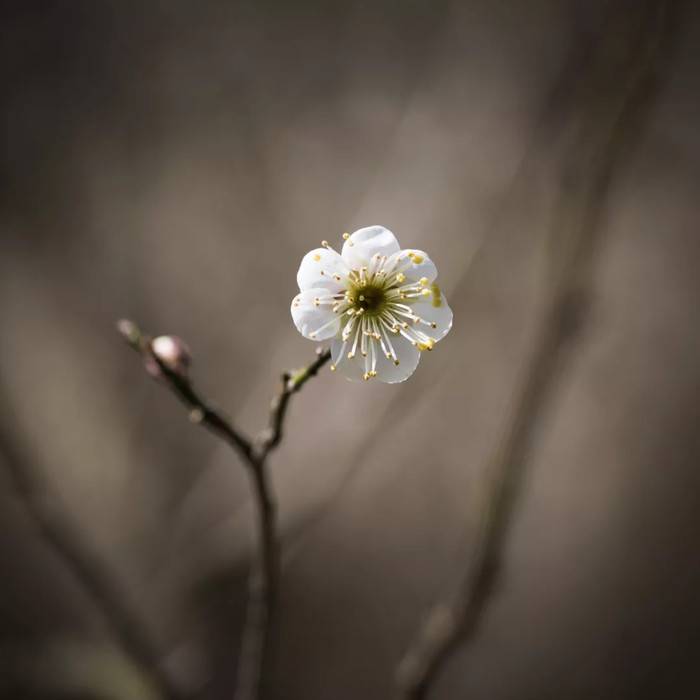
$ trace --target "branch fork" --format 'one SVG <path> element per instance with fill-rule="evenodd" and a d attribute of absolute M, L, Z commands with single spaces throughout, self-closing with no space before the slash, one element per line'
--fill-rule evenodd
<path fill-rule="evenodd" d="M 264 665 L 269 654 L 270 638 L 269 631 L 278 591 L 279 575 L 279 556 L 275 501 L 267 467 L 267 460 L 271 452 L 281 443 L 289 402 L 292 396 L 330 360 L 330 351 L 318 347 L 315 360 L 307 366 L 294 372 L 283 372 L 280 392 L 271 399 L 269 423 L 251 439 L 236 427 L 231 420 L 199 394 L 189 378 L 190 354 L 186 344 L 179 338 L 172 336 L 160 336 L 154 339 L 145 333 L 132 321 L 124 319 L 118 322 L 117 330 L 131 347 L 141 355 L 147 372 L 167 386 L 187 408 L 190 422 L 204 427 L 227 443 L 241 459 L 250 477 L 256 508 L 259 545 L 259 562 L 250 575 L 248 611 L 241 649 L 236 700 L 253 700 L 260 697 Z"/>

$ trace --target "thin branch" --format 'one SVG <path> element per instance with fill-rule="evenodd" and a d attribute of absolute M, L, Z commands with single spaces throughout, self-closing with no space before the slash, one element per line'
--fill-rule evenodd
<path fill-rule="evenodd" d="M 92 549 L 55 498 L 48 492 L 33 466 L 17 430 L 8 428 L 5 421 L 12 414 L 8 406 L 3 406 L 4 421 L 0 423 L 0 452 L 4 458 L 16 491 L 25 510 L 37 527 L 40 535 L 66 565 L 104 616 L 123 650 L 145 676 L 153 681 L 161 696 L 170 700 L 183 700 L 189 696 L 164 669 L 160 661 L 160 656 L 151 639 L 138 612 L 131 604 L 128 593 L 120 586 L 107 565 L 97 552 Z"/>
<path fill-rule="evenodd" d="M 288 405 L 292 395 L 300 390 L 308 380 L 315 376 L 318 372 L 331 358 L 330 350 L 325 350 L 318 348 L 316 360 L 306 367 L 294 373 L 285 372 L 282 377 L 282 391 L 272 399 L 270 410 L 270 422 L 269 427 L 260 432 L 256 440 L 256 458 L 264 461 L 272 450 L 280 444 L 283 436 L 283 431 Z"/>
<path fill-rule="evenodd" d="M 252 442 L 237 429 L 227 417 L 213 406 L 196 391 L 186 372 L 175 370 L 152 350 L 150 337 L 142 333 L 136 324 L 128 320 L 123 320 L 118 323 L 118 331 L 131 347 L 144 357 L 146 361 L 157 364 L 160 371 L 155 373 L 158 378 L 164 379 L 168 386 L 189 411 L 189 418 L 193 423 L 201 425 L 228 443 L 249 466 L 252 460 Z"/>
<path fill-rule="evenodd" d="M 251 441 L 222 413 L 215 408 L 196 391 L 187 373 L 189 357 L 181 340 L 168 338 L 173 355 L 167 357 L 155 350 L 153 340 L 142 332 L 132 321 L 123 320 L 118 323 L 118 330 L 132 348 L 141 355 L 149 372 L 165 383 L 189 410 L 190 420 L 206 428 L 229 444 L 242 460 L 251 480 L 256 510 L 260 558 L 250 577 L 248 606 L 242 638 L 236 696 L 237 700 L 252 700 L 262 695 L 263 668 L 269 655 L 271 641 L 270 629 L 278 593 L 280 564 L 276 519 L 276 507 L 267 467 L 267 457 L 281 442 L 290 399 L 330 360 L 330 351 L 318 349 L 315 361 L 294 373 L 284 372 L 280 392 L 271 400 L 269 424 Z"/>
<path fill-rule="evenodd" d="M 588 173 L 574 192 L 564 189 L 560 199 L 557 225 L 563 225 L 553 235 L 567 237 L 564 246 L 559 246 L 553 286 L 543 314 L 540 328 L 503 438 L 490 466 L 493 483 L 468 573 L 455 600 L 435 607 L 398 669 L 401 697 L 407 700 L 423 700 L 456 650 L 472 641 L 498 583 L 506 541 L 510 530 L 530 451 L 563 364 L 571 357 L 574 337 L 580 335 L 591 296 L 593 258 L 600 241 L 600 222 L 611 177 L 631 128 L 649 99 L 661 40 L 667 29 L 669 2 L 649 4 L 649 12 L 632 31 L 628 26 L 625 41 L 621 43 L 621 34 L 614 32 L 611 40 L 623 54 L 617 56 L 617 72 L 609 65 L 610 45 L 603 45 L 600 54 L 606 57 L 593 69 L 593 79 L 584 88 L 589 99 L 598 100 L 589 128 L 583 130 L 570 156 L 577 169 L 588 163 Z M 616 87 L 611 82 L 621 77 Z"/>

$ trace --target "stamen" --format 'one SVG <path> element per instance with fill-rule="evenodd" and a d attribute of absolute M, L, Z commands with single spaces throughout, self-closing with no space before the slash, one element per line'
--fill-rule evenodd
<path fill-rule="evenodd" d="M 345 358 L 345 351 L 347 344 L 347 340 L 344 340 L 341 346 L 337 362 L 331 365 L 333 372 L 338 367 Z"/>
<path fill-rule="evenodd" d="M 388 349 L 384 341 L 383 335 L 381 334 L 379 325 L 374 318 L 373 322 L 376 334 L 375 337 L 379 340 L 381 347 L 383 353 L 387 359 L 391 359 L 391 354 Z"/>
<path fill-rule="evenodd" d="M 400 327 L 399 332 L 399 333 L 407 339 L 413 346 L 417 346 L 418 345 L 418 341 L 411 337 L 411 335 L 405 330 L 401 328 Z"/>
<path fill-rule="evenodd" d="M 381 284 L 381 277 L 384 270 L 383 265 L 385 264 L 387 257 L 376 253 L 375 259 L 375 263 L 373 269 L 372 279 L 371 281 L 376 284 Z"/>
<path fill-rule="evenodd" d="M 398 327 L 395 317 L 388 311 L 386 311 L 381 315 L 380 320 L 385 323 L 388 329 L 394 334 L 398 333 Z"/>
<path fill-rule="evenodd" d="M 367 324 L 367 318 L 363 316 L 361 326 L 362 335 L 360 345 L 360 350 L 363 357 L 367 357 L 367 335 L 365 331 L 365 328 Z"/>
<path fill-rule="evenodd" d="M 389 352 L 386 359 L 391 359 L 397 367 L 400 364 L 395 350 L 387 332 L 387 326 L 385 322 L 380 318 L 380 329 L 384 336 Z"/>
<path fill-rule="evenodd" d="M 428 326 L 435 329 L 438 325 L 434 322 L 430 322 L 416 315 L 409 311 L 403 311 L 396 308 L 391 308 L 392 312 L 396 315 L 411 319 L 415 323 L 419 323 Z M 404 306 L 406 305 L 393 304 L 392 307 Z"/>
<path fill-rule="evenodd" d="M 347 355 L 348 359 L 351 359 L 355 357 L 358 341 L 360 334 L 361 324 L 357 324 L 357 328 L 355 332 L 355 335 L 351 351 Z"/>
<path fill-rule="evenodd" d="M 353 327 L 358 316 L 353 315 L 344 328 L 341 335 L 342 340 L 347 341 L 350 337 L 353 330 Z"/>
<path fill-rule="evenodd" d="M 333 306 L 338 304 L 342 304 L 345 299 L 345 295 L 340 293 L 335 294 L 331 294 L 325 295 L 321 297 L 315 297 L 313 301 L 315 306 L 323 305 L 327 305 Z"/>
<path fill-rule="evenodd" d="M 402 328 L 398 331 L 415 346 L 422 350 L 426 349 L 431 350 L 436 341 L 425 333 L 415 328 Z"/>
<path fill-rule="evenodd" d="M 322 326 L 309 334 L 310 339 L 315 339 L 319 333 L 338 321 L 334 316 L 332 319 Z"/>

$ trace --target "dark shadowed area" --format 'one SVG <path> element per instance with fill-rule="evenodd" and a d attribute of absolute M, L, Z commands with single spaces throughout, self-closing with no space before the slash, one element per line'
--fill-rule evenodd
<path fill-rule="evenodd" d="M 242 700 L 239 659 L 251 562 L 256 556 L 255 509 L 245 468 L 227 446 L 193 423 L 165 386 L 151 380 L 114 329 L 118 318 L 132 318 L 151 334 L 179 334 L 192 350 L 194 384 L 248 434 L 265 425 L 281 372 L 311 363 L 315 346 L 296 332 L 289 313 L 301 257 L 323 239 L 340 248 L 342 232 L 377 223 L 392 229 L 403 245 L 430 251 L 455 317 L 453 329 L 405 384 L 351 383 L 324 367 L 290 402 L 283 441 L 270 458 L 283 551 L 280 591 L 259 700 L 408 700 L 406 658 L 435 604 L 460 597 L 475 565 L 500 473 L 518 473 L 499 550 L 499 565 L 474 626 L 449 650 L 425 697 L 434 700 L 626 700 L 700 697 L 700 433 L 700 4 L 669 0 L 378 0 L 374 2 L 6 0 L 0 4 L 3 143 L 0 177 L 0 696 L 9 698 L 175 700 L 158 680 L 166 676 L 184 700 Z M 146 639 L 115 626 L 108 609 L 112 598 L 130 610 Z M 83 556 L 99 563 L 105 594 L 84 585 Z"/>

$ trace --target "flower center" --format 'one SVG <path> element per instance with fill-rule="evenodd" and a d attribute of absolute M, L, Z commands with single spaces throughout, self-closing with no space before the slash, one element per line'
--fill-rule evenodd
<path fill-rule="evenodd" d="M 350 303 L 358 310 L 362 309 L 364 313 L 374 316 L 379 315 L 384 308 L 386 299 L 385 294 L 385 289 L 381 286 L 373 284 L 366 284 L 355 288 L 351 294 Z"/>

